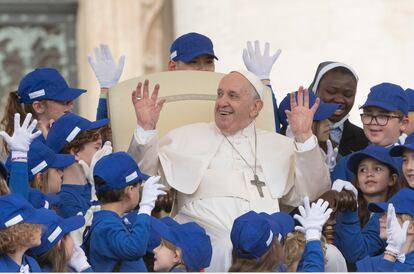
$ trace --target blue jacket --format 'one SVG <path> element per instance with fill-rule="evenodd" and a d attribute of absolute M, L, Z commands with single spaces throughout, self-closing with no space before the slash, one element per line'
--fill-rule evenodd
<path fill-rule="evenodd" d="M 100 98 L 98 104 L 97 112 L 96 116 L 96 120 L 99 120 L 108 118 L 107 105 L 107 99 L 103 98 Z"/>
<path fill-rule="evenodd" d="M 321 241 L 317 240 L 312 240 L 314 241 L 309 241 L 305 246 L 305 248 L 300 261 L 297 268 L 296 272 L 324 272 L 325 270 L 325 262 L 321 244 Z"/>
<path fill-rule="evenodd" d="M 59 208 L 58 213 L 61 217 L 66 218 L 77 215 L 81 211 L 84 215 L 91 205 L 91 186 L 88 182 L 84 185 L 62 184 L 61 191 L 57 193 L 60 199 L 59 204 Z"/>
<path fill-rule="evenodd" d="M 385 241 L 381 240 L 379 236 L 379 224 L 380 214 L 373 214 L 368 222 L 363 229 L 361 229 L 357 211 L 348 211 L 346 212 L 338 212 L 337 214 L 336 223 L 334 227 L 335 235 L 335 244 L 344 256 L 347 262 L 354 263 L 362 259 L 367 256 L 373 256 L 378 254 L 384 250 L 385 246 Z"/>
<path fill-rule="evenodd" d="M 0 272 L 20 272 L 20 266 L 8 256 L 7 255 L 3 255 L 1 256 L 0 257 Z M 40 267 L 35 259 L 27 255 L 24 255 L 22 259 L 22 265 L 29 265 L 29 271 L 32 272 L 42 272 Z"/>
<path fill-rule="evenodd" d="M 142 258 L 145 255 L 148 242 L 150 229 L 150 216 L 146 214 L 139 214 L 135 222 L 129 230 L 125 225 L 121 219 L 114 211 L 102 210 L 94 213 L 92 225 L 90 229 L 90 235 L 88 243 L 89 245 L 89 260 L 95 272 L 112 272 L 116 264 L 121 262 L 120 268 L 120 272 L 146 272 L 147 270 Z"/>
<path fill-rule="evenodd" d="M 384 254 L 379 255 L 374 257 L 368 257 L 368 256 L 361 260 L 356 263 L 358 273 L 359 272 L 414 272 L 414 251 L 413 251 L 405 255 L 405 261 L 406 262 L 402 263 L 397 260 L 393 262 L 383 259 Z"/>

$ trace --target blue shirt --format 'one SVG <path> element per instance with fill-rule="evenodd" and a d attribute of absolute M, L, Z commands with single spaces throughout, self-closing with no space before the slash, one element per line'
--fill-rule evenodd
<path fill-rule="evenodd" d="M 306 243 L 305 248 L 300 261 L 297 268 L 296 272 L 324 272 L 325 270 L 325 264 L 324 257 L 320 240 L 313 240 Z"/>
<path fill-rule="evenodd" d="M 7 255 L 4 255 L 0 256 L 0 272 L 20 272 L 20 266 Z M 32 272 L 42 272 L 36 260 L 28 255 L 24 255 L 22 259 L 22 265 L 29 265 L 29 271 Z"/>
<path fill-rule="evenodd" d="M 368 256 L 361 260 L 356 263 L 357 268 L 358 272 L 414 272 L 414 251 L 413 251 L 405 255 L 405 260 L 403 264 L 397 260 L 393 262 L 383 259 L 384 254 L 379 255 L 374 257 L 368 257 Z"/>
<path fill-rule="evenodd" d="M 92 225 L 90 231 L 89 245 L 89 254 L 88 258 L 95 272 L 112 272 L 116 264 L 121 260 L 120 272 L 146 272 L 147 270 L 142 258 L 145 255 L 148 242 L 150 229 L 150 216 L 146 214 L 139 214 L 129 230 L 125 225 L 122 219 L 115 212 L 107 210 L 102 210 L 94 213 Z"/>
<path fill-rule="evenodd" d="M 108 118 L 107 107 L 107 99 L 103 98 L 100 98 L 98 104 L 97 112 L 96 116 L 96 120 L 99 120 Z"/>
<path fill-rule="evenodd" d="M 84 215 L 91 205 L 91 186 L 88 182 L 84 185 L 62 184 L 61 191 L 57 193 L 60 199 L 58 213 L 61 217 L 66 218 L 77 215 L 81 211 Z"/>
<path fill-rule="evenodd" d="M 385 241 L 381 240 L 379 234 L 380 227 L 379 224 L 380 214 L 372 214 L 367 224 L 361 229 L 357 211 L 347 211 L 345 212 L 338 212 L 335 227 L 334 225 L 335 237 L 335 245 L 342 253 L 347 262 L 354 263 L 362 259 L 367 256 L 373 256 L 378 254 L 384 250 L 385 246 Z"/>

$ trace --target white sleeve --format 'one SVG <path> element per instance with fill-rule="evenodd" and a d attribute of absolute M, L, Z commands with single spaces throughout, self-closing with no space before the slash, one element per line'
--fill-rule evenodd
<path fill-rule="evenodd" d="M 316 146 L 318 145 L 317 139 L 315 135 L 312 135 L 311 137 L 307 139 L 304 143 L 299 143 L 295 141 L 295 146 L 298 152 L 304 152 L 312 150 Z"/>
<path fill-rule="evenodd" d="M 137 127 L 135 131 L 134 132 L 134 138 L 136 142 L 140 145 L 144 145 L 148 143 L 155 135 L 156 137 L 157 132 L 154 128 L 154 130 L 145 130 L 141 127 L 138 124 Z"/>

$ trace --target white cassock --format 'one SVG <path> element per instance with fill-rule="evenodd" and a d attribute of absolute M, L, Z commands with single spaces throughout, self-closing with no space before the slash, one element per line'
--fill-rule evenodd
<path fill-rule="evenodd" d="M 251 210 L 270 213 L 279 211 L 279 204 L 294 207 L 300 205 L 306 195 L 312 200 L 331 188 L 329 173 L 314 136 L 301 145 L 282 135 L 257 129 L 257 159 L 256 172 L 260 180 L 266 184 L 262 189 L 264 197 L 260 197 L 258 187 L 250 181 L 254 179 L 255 147 L 255 136 L 253 123 L 244 129 L 228 137 L 234 148 L 229 143 L 214 123 L 197 123 L 174 129 L 159 141 L 155 131 L 148 131 L 138 128 L 130 145 L 129 152 L 135 159 L 144 173 L 162 175 L 164 181 L 178 192 L 173 211 L 178 222 L 182 223 L 194 221 L 204 227 L 211 238 L 213 249 L 212 261 L 208 271 L 222 272 L 227 271 L 231 264 L 232 245 L 230 239 L 230 232 L 235 218 Z"/>

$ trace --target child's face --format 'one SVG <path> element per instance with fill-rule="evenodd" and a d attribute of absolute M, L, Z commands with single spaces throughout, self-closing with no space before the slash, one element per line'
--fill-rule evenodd
<path fill-rule="evenodd" d="M 414 132 L 414 111 L 410 111 L 408 114 L 408 123 L 406 128 L 404 132 L 405 133 L 408 135 Z"/>
<path fill-rule="evenodd" d="M 186 63 L 181 61 L 170 61 L 169 66 L 169 70 L 190 70 L 205 71 L 209 71 L 214 72 L 215 68 L 214 57 L 207 55 L 201 55 Z"/>
<path fill-rule="evenodd" d="M 100 138 L 97 140 L 92 142 L 86 143 L 83 147 L 79 152 L 75 154 L 75 157 L 77 161 L 83 160 L 84 161 L 90 166 L 91 164 L 92 158 L 95 153 L 100 149 L 102 148 L 102 138 Z"/>
<path fill-rule="evenodd" d="M 154 254 L 154 271 L 159 272 L 168 272 L 171 267 L 172 267 L 179 262 L 179 257 L 177 253 L 173 251 L 168 248 L 161 242 L 161 243 L 158 247 L 153 250 Z"/>
<path fill-rule="evenodd" d="M 401 118 L 395 118 L 398 114 L 391 112 L 385 110 L 377 107 L 368 107 L 363 109 L 363 114 L 367 114 L 372 116 L 376 116 L 380 115 L 384 116 L 390 116 L 386 125 L 378 125 L 377 121 L 373 118 L 370 124 L 365 124 L 363 121 L 363 129 L 365 134 L 371 143 L 384 147 L 388 146 L 397 142 L 399 135 L 405 130 L 408 120 L 407 118 L 399 119 Z"/>
<path fill-rule="evenodd" d="M 56 193 L 60 191 L 61 190 L 61 186 L 63 179 L 63 171 L 59 169 L 54 168 L 50 168 L 46 171 L 48 172 L 47 183 L 47 192 L 50 193 Z"/>
<path fill-rule="evenodd" d="M 316 124 L 317 128 L 316 129 L 316 136 L 319 142 L 325 142 L 329 139 L 330 131 L 330 127 L 329 129 L 330 123 L 331 122 L 327 119 L 320 121 L 317 123 Z"/>
<path fill-rule="evenodd" d="M 27 247 L 30 248 L 38 246 L 41 244 L 41 238 L 43 226 L 41 225 L 37 225 L 33 227 L 32 233 L 33 233 L 29 243 L 27 243 Z"/>
<path fill-rule="evenodd" d="M 389 187 L 390 187 L 395 183 L 393 177 L 391 176 L 389 167 L 382 163 L 372 158 L 366 158 L 361 161 L 358 167 L 358 171 L 357 175 L 358 181 L 358 186 L 360 190 L 364 195 L 369 196 L 373 196 L 377 197 L 386 195 Z"/>
<path fill-rule="evenodd" d="M 73 110 L 73 101 L 65 102 L 49 100 L 45 100 L 45 110 L 43 114 L 47 120 L 48 120 L 52 119 L 56 121 L 58 119 L 64 114 Z"/>
<path fill-rule="evenodd" d="M 414 151 L 406 149 L 405 149 L 402 156 L 403 164 L 403 168 L 402 166 L 404 176 L 406 180 L 410 187 L 414 188 Z"/>

